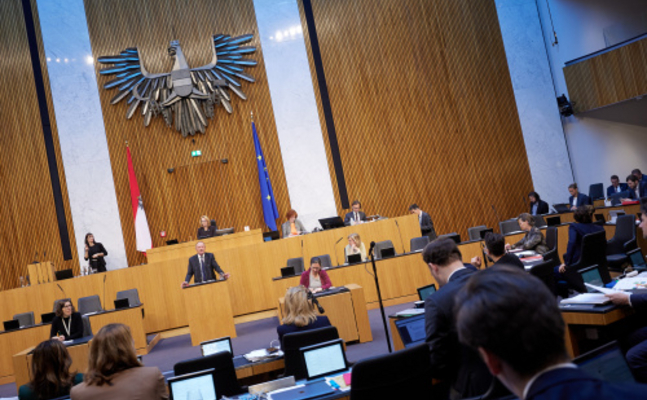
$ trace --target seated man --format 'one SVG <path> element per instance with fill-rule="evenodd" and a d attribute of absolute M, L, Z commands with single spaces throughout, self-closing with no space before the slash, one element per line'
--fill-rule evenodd
<path fill-rule="evenodd" d="M 365 213 L 361 211 L 361 204 L 358 200 L 354 200 L 351 205 L 352 211 L 346 214 L 343 222 L 347 225 L 353 225 L 361 223 L 367 221 Z"/>
<path fill-rule="evenodd" d="M 570 195 L 568 203 L 572 211 L 580 207 L 591 204 L 589 197 L 585 194 L 579 192 L 578 188 L 577 183 L 572 183 L 568 188 Z"/>
<path fill-rule="evenodd" d="M 641 170 L 636 168 L 631 171 L 631 174 L 636 176 L 638 179 L 641 186 L 647 186 L 647 175 L 642 174 Z"/>
<path fill-rule="evenodd" d="M 613 384 L 587 374 L 570 362 L 564 343 L 565 327 L 554 297 L 542 282 L 535 277 L 511 267 L 497 266 L 474 274 L 464 286 L 457 296 L 457 317 L 456 324 L 460 341 L 477 350 L 493 375 L 520 399 L 533 400 L 639 399 L 645 397 L 647 385 L 625 383 Z"/>
<path fill-rule="evenodd" d="M 484 239 L 486 247 L 484 250 L 486 256 L 494 262 L 494 265 L 509 265 L 521 268 L 523 270 L 525 270 L 524 264 L 516 255 L 507 253 L 505 247 L 505 238 L 500 234 L 490 232 L 486 234 Z M 478 268 L 481 268 L 482 262 L 481 257 L 478 256 L 471 259 L 471 263 Z"/>
<path fill-rule="evenodd" d="M 465 267 L 462 262 L 462 256 L 453 239 L 441 238 L 430 243 L 425 247 L 422 256 L 430 271 L 440 287 L 436 293 L 425 300 L 425 319 L 426 341 L 430 347 L 432 370 L 432 377 L 446 381 L 451 385 L 452 397 L 470 397 L 485 393 L 492 382 L 492 378 L 482 362 L 474 351 L 459 344 L 456 332 L 454 313 L 454 301 L 455 295 L 475 272 Z"/>
<path fill-rule="evenodd" d="M 623 201 L 630 200 L 639 200 L 644 194 L 644 189 L 640 183 L 640 181 L 638 177 L 632 174 L 627 176 L 626 180 L 628 187 L 627 191 L 628 195 Z"/>
<path fill-rule="evenodd" d="M 620 183 L 619 181 L 619 177 L 616 175 L 612 175 L 610 179 L 611 179 L 611 186 L 607 187 L 607 197 L 611 197 L 614 193 L 615 194 L 629 190 L 628 189 L 628 187 L 626 183 Z"/>

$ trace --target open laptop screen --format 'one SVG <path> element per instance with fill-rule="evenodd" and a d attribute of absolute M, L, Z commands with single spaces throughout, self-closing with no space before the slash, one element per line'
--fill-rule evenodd
<path fill-rule="evenodd" d="M 581 369 L 594 376 L 606 381 L 615 383 L 636 382 L 623 355 L 619 347 L 617 342 L 614 341 L 598 348 L 575 359 L 574 362 Z"/>
<path fill-rule="evenodd" d="M 332 341 L 326 342 L 311 346 L 305 347 L 300 349 L 309 379 L 313 379 L 343 371 L 347 369 L 346 360 L 343 347 L 343 342 L 340 338 Z"/>
<path fill-rule="evenodd" d="M 220 352 L 225 351 L 229 351 L 233 356 L 231 341 L 230 337 L 224 337 L 212 340 L 203 342 L 200 344 L 203 356 L 208 356 Z"/>
<path fill-rule="evenodd" d="M 579 271 L 583 281 L 585 283 L 600 287 L 604 287 L 604 283 L 600 274 L 599 267 L 596 265 Z M 587 292 L 597 292 L 593 289 L 587 287 Z"/>
<path fill-rule="evenodd" d="M 647 269 L 647 266 L 643 257 L 642 252 L 640 248 L 631 251 L 627 253 L 630 259 L 631 263 L 635 270 L 637 268 L 640 269 Z"/>
<path fill-rule="evenodd" d="M 435 292 L 436 292 L 436 288 L 435 284 L 431 284 L 417 289 L 419 296 L 420 300 L 423 301 L 430 295 Z"/>
<path fill-rule="evenodd" d="M 396 320 L 395 323 L 405 348 L 417 345 L 423 343 L 426 337 L 425 324 L 425 315 L 422 314 L 412 317 Z"/>
<path fill-rule="evenodd" d="M 217 399 L 216 394 L 214 376 L 214 369 L 210 369 L 194 373 L 183 375 L 168 379 L 169 386 L 170 390 L 171 398 L 176 400 L 185 399 L 194 399 L 213 400 Z"/>

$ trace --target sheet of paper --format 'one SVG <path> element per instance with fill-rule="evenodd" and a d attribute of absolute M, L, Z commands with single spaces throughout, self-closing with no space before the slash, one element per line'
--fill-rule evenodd
<path fill-rule="evenodd" d="M 620 280 L 616 283 L 615 288 L 619 290 L 647 289 L 647 277 L 641 275 L 629 278 L 625 278 Z"/>
<path fill-rule="evenodd" d="M 609 294 L 618 292 L 623 290 L 619 290 L 616 288 L 615 287 L 611 289 L 598 286 L 589 284 L 590 283 L 585 283 L 585 285 L 589 288 L 605 294 Z"/>
<path fill-rule="evenodd" d="M 561 304 L 605 304 L 610 302 L 610 299 L 601 293 L 584 293 L 571 298 L 561 300 Z"/>

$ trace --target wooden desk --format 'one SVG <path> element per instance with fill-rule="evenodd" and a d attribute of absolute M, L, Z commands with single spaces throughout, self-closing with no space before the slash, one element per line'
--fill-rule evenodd
<path fill-rule="evenodd" d="M 18 349 L 33 348 L 41 342 L 48 339 L 51 328 L 50 324 L 39 325 L 14 331 L 0 333 L 0 384 L 6 384 L 14 381 L 14 369 L 12 356 Z"/>
<path fill-rule="evenodd" d="M 15 371 L 16 390 L 18 391 L 21 386 L 30 382 L 31 380 L 31 370 L 32 354 L 28 354 L 34 349 L 35 345 L 18 353 L 13 356 L 13 368 Z M 70 368 L 71 372 L 85 373 L 87 371 L 88 363 L 90 341 L 79 345 L 68 346 L 67 349 L 72 359 L 72 364 Z"/>
<path fill-rule="evenodd" d="M 147 354 L 147 343 L 146 334 L 144 330 L 143 318 L 142 314 L 143 306 L 139 306 L 130 308 L 115 310 L 109 310 L 100 314 L 89 315 L 90 324 L 93 332 L 95 335 L 103 326 L 114 323 L 121 323 L 129 326 L 133 338 L 135 343 L 135 347 L 138 355 L 143 355 Z"/>
<path fill-rule="evenodd" d="M 237 337 L 233 317 L 230 300 L 229 287 L 229 281 L 213 281 L 215 282 L 195 285 L 188 287 L 183 290 L 186 309 L 191 337 L 192 346 L 196 346 L 205 341 L 224 336 Z"/>
<path fill-rule="evenodd" d="M 362 343 L 372 341 L 373 339 L 364 296 L 363 288 L 356 284 L 349 284 L 344 286 L 351 291 L 334 294 L 327 296 L 317 297 L 318 301 L 323 308 L 332 325 L 338 328 L 340 338 L 347 342 L 351 342 L 358 341 Z M 278 316 L 281 323 L 285 316 L 284 299 L 282 296 L 278 301 Z"/>
<path fill-rule="evenodd" d="M 389 323 L 391 336 L 393 345 L 393 349 L 394 351 L 398 351 L 404 349 L 405 347 L 403 343 L 395 322 L 395 321 L 399 319 L 393 316 L 389 316 Z"/>
<path fill-rule="evenodd" d="M 572 357 L 576 357 L 580 355 L 579 344 L 579 338 L 581 338 L 584 328 L 592 326 L 597 326 L 597 327 L 610 325 L 627 317 L 634 313 L 633 309 L 626 307 L 617 307 L 608 312 L 604 313 L 564 311 L 560 312 L 566 325 L 565 334 L 565 342 L 568 353 Z"/>

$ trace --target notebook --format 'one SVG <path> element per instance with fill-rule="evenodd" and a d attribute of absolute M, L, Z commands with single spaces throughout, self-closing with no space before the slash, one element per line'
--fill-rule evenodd
<path fill-rule="evenodd" d="M 426 335 L 425 326 L 425 316 L 423 314 L 417 316 L 396 320 L 395 324 L 405 348 L 417 345 L 425 342 Z"/>
<path fill-rule="evenodd" d="M 310 346 L 304 347 L 299 349 L 301 359 L 306 368 L 307 376 L 308 381 L 318 378 L 343 372 L 347 370 L 348 366 L 343 346 L 343 339 L 337 339 Z"/>
<path fill-rule="evenodd" d="M 230 352 L 233 356 L 233 350 L 230 337 L 220 337 L 222 338 L 214 339 L 209 341 L 205 341 L 200 344 L 203 357 L 205 357 L 219 352 L 226 351 Z"/>
<path fill-rule="evenodd" d="M 182 375 L 167 379 L 168 381 L 170 392 L 170 398 L 177 400 L 192 399 L 215 400 L 216 397 L 214 368 L 193 373 Z"/>
<path fill-rule="evenodd" d="M 435 284 L 431 284 L 426 286 L 418 288 L 417 291 L 419 295 L 420 300 L 424 301 L 428 296 L 437 291 L 436 290 Z"/>

